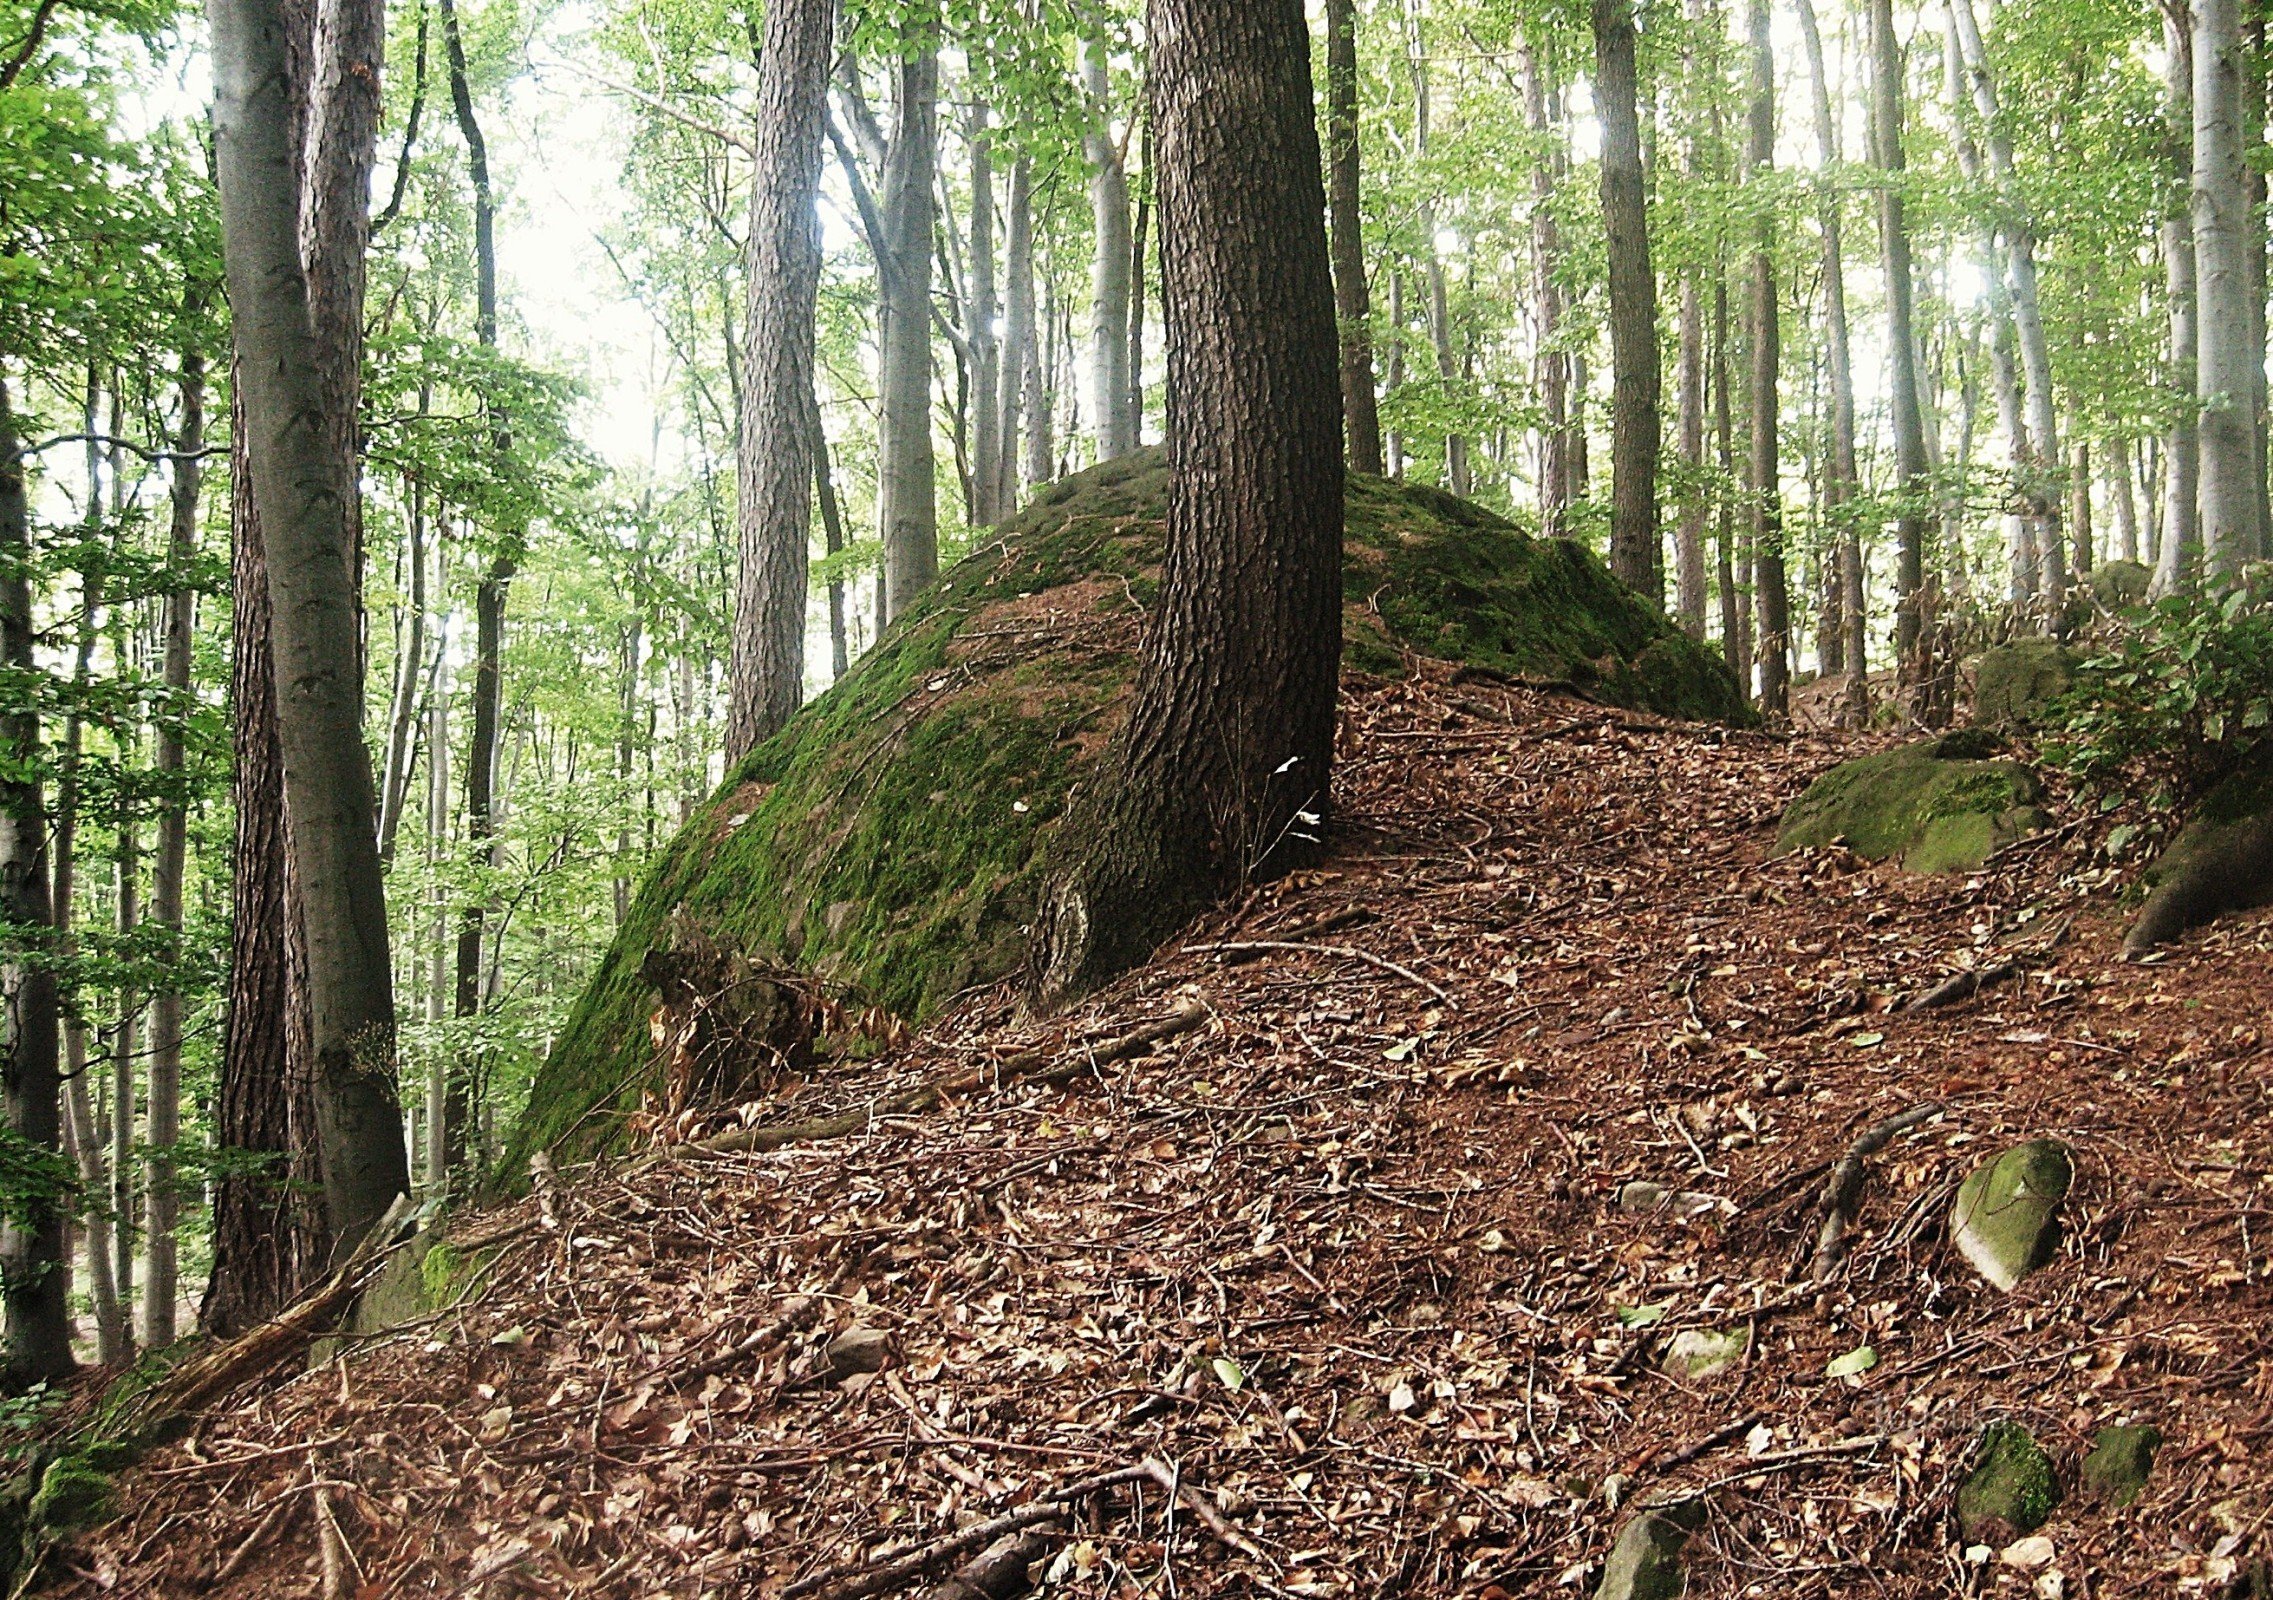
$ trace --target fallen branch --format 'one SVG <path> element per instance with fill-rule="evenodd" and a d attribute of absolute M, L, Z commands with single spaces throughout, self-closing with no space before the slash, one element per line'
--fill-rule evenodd
<path fill-rule="evenodd" d="M 1054 1540 L 1047 1534 L 1030 1530 L 1005 1535 L 939 1585 L 926 1592 L 922 1600 L 1010 1600 L 1027 1592 L 1029 1567 L 1049 1551 Z"/>
<path fill-rule="evenodd" d="M 1693 1493 L 1701 1496 L 1755 1477 L 1804 1465 L 1814 1461 L 1868 1452 L 1885 1445 L 1884 1435 L 1872 1434 L 1828 1444 L 1766 1454 L 1751 1459 L 1742 1468 L 1700 1486 Z"/>
<path fill-rule="evenodd" d="M 843 1137 L 864 1131 L 880 1117 L 931 1111 L 956 1095 L 972 1092 L 994 1083 L 1066 1084 L 1099 1066 L 1132 1057 L 1152 1045 L 1194 1030 L 1210 1019 L 1207 1007 L 1195 1001 L 1174 1013 L 1068 1060 L 1047 1066 L 1051 1055 L 1039 1050 L 1023 1052 L 985 1070 L 963 1074 L 882 1097 L 859 1109 L 800 1123 L 756 1126 L 686 1143 L 658 1147 L 633 1164 L 634 1170 L 683 1155 L 761 1153 L 791 1145 Z"/>
<path fill-rule="evenodd" d="M 1354 947 L 1287 941 L 1240 941 L 1186 945 L 1184 951 L 1194 953 L 1239 953 L 1296 952 L 1329 955 L 1356 960 L 1397 976 L 1428 991 L 1441 1001 L 1449 1004 L 1453 998 L 1442 987 L 1411 969 Z"/>
<path fill-rule="evenodd" d="M 1652 1473 L 1662 1473 L 1690 1463 L 1745 1434 L 1761 1420 L 1761 1412 L 1751 1411 L 1651 1463 L 1646 1470 Z"/>
<path fill-rule="evenodd" d="M 1955 1004 L 1971 998 L 1985 988 L 2012 978 L 2021 970 L 2018 962 L 2009 960 L 1986 967 L 1970 969 L 1956 974 L 1906 1002 L 1901 1009 L 1907 1012 L 1922 1011 Z"/>
<path fill-rule="evenodd" d="M 1859 1208 L 1868 1158 L 1882 1151 L 1895 1137 L 1945 1112 L 1939 1102 L 1928 1102 L 1909 1109 L 1864 1131 L 1834 1168 L 1821 1196 L 1822 1220 L 1810 1268 L 1811 1281 L 1820 1284 L 1828 1280 L 1845 1255 L 1848 1234 Z"/>

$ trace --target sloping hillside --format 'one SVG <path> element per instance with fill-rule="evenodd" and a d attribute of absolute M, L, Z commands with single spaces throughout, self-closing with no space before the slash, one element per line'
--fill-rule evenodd
<path fill-rule="evenodd" d="M 1070 790 L 1117 725 L 1161 555 L 1167 464 L 1156 448 L 1055 484 L 997 538 L 960 563 L 848 676 L 742 764 L 660 860 L 542 1071 L 504 1166 L 517 1176 L 536 1149 L 581 1155 L 608 1141 L 651 1081 L 648 1024 L 657 990 L 643 968 L 656 948 L 697 941 L 813 974 L 833 991 L 919 1020 L 1019 963 L 1034 895 L 1038 853 Z M 1398 676 L 1419 656 L 1459 662 L 1486 672 L 1572 683 L 1609 702 L 1701 719 L 1742 716 L 1733 681 L 1718 657 L 1682 636 L 1575 543 L 1531 539 L 1502 519 L 1434 489 L 1353 477 L 1348 498 L 1346 662 L 1358 674 Z"/>
<path fill-rule="evenodd" d="M 1852 746 L 1679 725 L 1434 670 L 1354 696 L 1342 843 L 1327 864 L 1232 908 L 1044 1034 L 1020 1032 L 1000 990 L 970 998 L 862 1081 L 788 1085 L 733 1120 L 766 1129 L 872 1107 L 850 1136 L 561 1174 L 539 1197 L 463 1225 L 503 1247 L 458 1263 L 464 1304 L 302 1376 L 245 1389 L 120 1486 L 125 1519 L 64 1551 L 66 1595 L 313 1597 L 327 1559 L 357 1594 L 494 1596 L 935 1595 L 953 1570 L 999 1547 L 1061 1595 L 1589 1595 L 1639 1504 L 1682 1505 L 1689 1595 L 2222 1595 L 2258 1554 L 2273 1502 L 2268 1472 L 2263 999 L 2273 918 L 2236 919 L 2156 964 L 2122 965 L 2091 815 L 2074 815 L 1968 878 L 1909 877 L 1833 848 L 1767 859 L 1781 807 Z M 2062 1140 L 2076 1172 L 2051 1261 L 2007 1295 L 1953 1248 L 1945 1224 L 1960 1179 L 2016 1140 Z M 1958 1517 L 1989 1424 L 2040 1445 L 2059 1504 L 2027 1535 Z M 1861 1160 L 1853 1227 L 1817 1286 L 1825 1178 L 1865 1133 L 1907 1112 L 1918 1118 Z M 2113 1505 L 2098 1443 L 2131 1425 L 2161 1437 L 2138 1497 Z M 1899 1009 L 1962 970 L 2005 973 L 1948 1007 Z M 1134 1029 L 1189 1015 L 1189 1032 L 1115 1052 Z"/>

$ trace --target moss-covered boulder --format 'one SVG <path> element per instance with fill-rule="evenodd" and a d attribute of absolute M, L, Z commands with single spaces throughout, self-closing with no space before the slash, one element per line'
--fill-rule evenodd
<path fill-rule="evenodd" d="M 851 672 L 739 765 L 653 866 L 628 917 L 541 1070 L 503 1166 L 517 1176 L 534 1149 L 586 1152 L 605 1143 L 650 1079 L 649 1019 L 657 998 L 642 966 L 660 945 L 683 936 L 813 975 L 834 990 L 914 1019 L 936 1011 L 960 991 L 1007 975 L 1022 958 L 1042 842 L 1120 719 L 1162 554 L 1167 462 L 1153 449 L 1060 482 L 943 576 Z M 1530 537 L 1501 517 L 1436 490 L 1353 475 L 1349 483 L 1344 612 L 1347 666 L 1364 674 L 1403 674 L 1416 654 L 1574 686 L 1606 702 L 1690 718 L 1741 718 L 1744 706 L 1726 665 L 1624 587 L 1581 545 Z"/>
<path fill-rule="evenodd" d="M 1621 1531 L 1606 1559 L 1596 1594 L 1597 1600 L 1680 1600 L 1687 1584 L 1681 1555 L 1691 1533 L 1703 1525 L 1707 1509 L 1703 1499 L 1691 1498 L 1639 1511 Z"/>
<path fill-rule="evenodd" d="M 2140 1498 L 2149 1480 L 2154 1458 L 2164 1441 L 2159 1429 L 2144 1425 L 2112 1425 L 2098 1431 L 2092 1449 L 2081 1462 L 2079 1478 L 2086 1491 L 2116 1508 L 2128 1508 Z"/>
<path fill-rule="evenodd" d="M 1950 1214 L 1951 1237 L 1960 1254 L 1995 1287 L 2008 1292 L 2054 1257 L 2060 1241 L 2060 1210 L 2073 1181 L 2073 1161 L 2065 1145 L 2054 1139 L 2036 1139 L 2014 1146 L 1976 1168 L 1959 1187 Z"/>
<path fill-rule="evenodd" d="M 2245 765 L 2210 791 L 2180 834 L 2166 848 L 2146 876 L 2152 893 L 2124 941 L 2127 953 L 2141 954 L 2223 914 L 2273 903 L 2273 741 L 2265 741 Z"/>
<path fill-rule="evenodd" d="M 1820 776 L 1784 815 L 1776 847 L 1779 854 L 1843 841 L 1868 860 L 1895 860 L 1907 871 L 1927 873 L 1976 870 L 1998 849 L 2045 826 L 2041 782 L 2028 766 L 1992 758 L 1999 745 L 1994 735 L 1968 730 L 1844 763 Z"/>
<path fill-rule="evenodd" d="M 2073 684 L 2078 658 L 2068 647 L 2048 638 L 2020 638 L 1984 651 L 1974 664 L 1972 719 L 1978 725 L 1990 727 L 2025 727 L 2037 721 L 2047 706 Z"/>
<path fill-rule="evenodd" d="M 2063 1497 L 2052 1459 L 2025 1428 L 2014 1422 L 1998 1421 L 1984 1429 L 1971 1470 L 1957 1492 L 1957 1508 L 1961 1531 L 1966 1542 L 2000 1548 L 2042 1527 Z"/>
<path fill-rule="evenodd" d="M 2090 571 L 2088 582 L 2094 605 L 2109 612 L 2120 612 L 2142 606 L 2147 600 L 2152 584 L 2152 570 L 2143 563 L 2120 559 L 2110 559 L 2101 563 Z"/>

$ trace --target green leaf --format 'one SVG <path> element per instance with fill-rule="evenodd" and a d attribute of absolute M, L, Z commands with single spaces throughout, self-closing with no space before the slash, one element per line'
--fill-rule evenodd
<path fill-rule="evenodd" d="M 1227 1389 L 1234 1392 L 1241 1391 L 1246 1377 L 1240 1366 L 1229 1358 L 1220 1356 L 1213 1359 L 1211 1364 L 1215 1373 Z"/>
<path fill-rule="evenodd" d="M 1834 1358 L 1826 1366 L 1826 1376 L 1833 1379 L 1859 1376 L 1872 1370 L 1878 1363 L 1878 1357 L 1873 1347 L 1865 1345 Z"/>
<path fill-rule="evenodd" d="M 1667 1301 L 1636 1307 L 1618 1307 L 1616 1312 L 1619 1322 L 1627 1328 L 1645 1328 L 1660 1322 L 1672 1309 L 1674 1301 Z"/>

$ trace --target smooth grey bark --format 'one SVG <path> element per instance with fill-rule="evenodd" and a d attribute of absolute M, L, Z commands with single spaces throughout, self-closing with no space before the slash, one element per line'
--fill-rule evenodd
<path fill-rule="evenodd" d="M 116 1273 L 113 1215 L 109 1194 L 108 1164 L 87 1088 L 88 1066 L 83 1029 L 66 1032 L 62 1112 L 66 1148 L 86 1193 L 97 1199 L 84 1213 L 85 1249 L 89 1294 L 97 1329 L 98 1362 L 110 1367 L 132 1358 L 134 1347 L 128 1311 L 119 1298 Z"/>
<path fill-rule="evenodd" d="M 2195 255 L 2200 536 L 2209 572 L 2229 577 L 2256 554 L 2261 544 L 2251 361 L 2263 366 L 2263 345 L 2252 348 L 2251 278 L 2247 258 L 2251 231 L 2243 109 L 2246 68 L 2239 0 L 2194 0 L 2192 45 L 2193 97 L 2192 231 Z"/>
<path fill-rule="evenodd" d="M 1925 522 L 1923 512 L 1928 468 L 1917 371 L 1912 254 L 1907 212 L 1907 180 L 1903 122 L 1903 57 L 1893 21 L 1892 0 L 1869 0 L 1872 62 L 1871 119 L 1875 161 L 1882 175 L 1879 197 L 1880 241 L 1888 307 L 1889 394 L 1895 447 L 1896 545 L 1894 642 L 1898 674 L 1911 670 L 1921 631 L 1919 607 L 1924 575 Z"/>
<path fill-rule="evenodd" d="M 2166 58 L 2164 109 L 2168 134 L 2168 178 L 2174 194 L 2158 229 L 2168 311 L 2167 384 L 2176 400 L 2164 444 L 2165 490 L 2161 505 L 2153 591 L 2158 597 L 2182 591 L 2192 580 L 2200 542 L 2198 515 L 2199 456 L 2196 370 L 2198 357 L 2195 254 L 2190 216 L 2190 182 L 2193 123 L 2192 30 L 2166 11 L 2164 22 Z"/>
<path fill-rule="evenodd" d="M 1860 528 L 1853 507 L 1860 490 L 1856 442 L 1856 412 L 1843 256 L 1843 155 L 1817 15 L 1812 0 L 1796 0 L 1809 67 L 1816 138 L 1825 187 L 1819 218 L 1832 424 L 1830 457 L 1825 486 L 1825 510 L 1835 529 L 1834 581 L 1828 588 L 1836 652 L 1847 679 L 1841 713 L 1855 727 L 1868 721 L 1867 636 Z"/>
<path fill-rule="evenodd" d="M 362 731 L 358 601 L 353 566 L 353 481 L 343 474 L 329 436 L 335 399 L 321 373 L 300 246 L 300 183 L 287 72 L 287 26 L 279 0 L 212 0 L 216 166 L 222 194 L 223 237 L 251 471 L 265 551 L 290 847 L 306 932 L 319 1144 L 334 1256 L 352 1248 L 409 1185 L 395 1085 L 394 1013 L 383 878 L 373 828 L 375 786 Z"/>
<path fill-rule="evenodd" d="M 816 393 L 810 400 L 810 422 L 816 494 L 824 528 L 825 550 L 831 557 L 841 552 L 847 544 L 846 530 L 832 477 L 830 451 Z M 845 586 L 841 577 L 832 577 L 828 588 L 830 627 L 832 684 L 844 677 L 850 665 Z"/>
<path fill-rule="evenodd" d="M 450 776 L 447 694 L 436 692 L 429 707 L 428 776 L 426 802 L 426 865 L 436 884 L 430 911 L 430 942 L 426 1016 L 430 1025 L 442 1023 L 448 1011 L 450 947 L 447 891 L 439 867 L 447 855 L 450 808 Z M 439 1048 L 428 1053 L 425 1088 L 425 1187 L 429 1197 L 446 1196 L 448 1189 L 448 1132 L 449 1054 Z M 436 691 L 446 688 L 438 677 Z"/>
<path fill-rule="evenodd" d="M 1355 470 L 1380 475 L 1385 469 L 1374 376 L 1370 298 L 1363 243 L 1355 0 L 1325 0 L 1327 79 L 1326 83 L 1330 229 L 1339 329 L 1345 434 L 1350 464 Z"/>
<path fill-rule="evenodd" d="M 1547 537 L 1562 536 L 1572 492 L 1570 400 L 1571 358 L 1561 346 L 1563 312 L 1561 236 L 1552 207 L 1564 157 L 1555 133 L 1561 99 L 1531 28 L 1521 35 L 1519 60 L 1529 126 L 1541 149 L 1532 166 L 1530 227 L 1534 305 L 1534 363 L 1542 418 L 1538 446 L 1537 488 L 1540 530 Z"/>
<path fill-rule="evenodd" d="M 1387 393 L 1393 397 L 1401 391 L 1406 378 L 1406 318 L 1405 279 L 1403 270 L 1393 267 L 1390 274 L 1389 338 L 1384 367 L 1384 380 Z M 1391 430 L 1385 435 L 1384 448 L 1386 472 L 1393 480 L 1402 481 L 1405 473 L 1405 441 L 1401 431 Z"/>
<path fill-rule="evenodd" d="M 40 932 L 52 928 L 40 719 L 35 698 L 21 694 L 0 708 L 0 914 L 23 932 L 12 936 L 0 965 L 0 1106 L 10 1131 L 36 1149 L 60 1153 L 59 1014 L 56 978 L 38 946 Z M 61 1377 L 76 1366 L 70 1347 L 66 1213 L 61 1193 L 26 1195 L 23 1216 L 0 1225 L 0 1304 L 4 1304 L 7 1378 L 16 1387 Z M 23 469 L 7 373 L 0 369 L 0 666 L 28 681 L 39 669 L 30 576 L 33 548 Z"/>
<path fill-rule="evenodd" d="M 1780 481 L 1779 426 L 1780 321 L 1775 254 L 1775 223 L 1772 205 L 1760 206 L 1750 266 L 1747 322 L 1751 351 L 1750 414 L 1751 430 L 1747 483 L 1759 626 L 1760 706 L 1765 713 L 1780 716 L 1789 710 L 1791 638 Z M 1770 35 L 1770 0 L 1753 0 L 1750 10 L 1751 76 L 1748 122 L 1746 185 L 1764 184 L 1772 180 L 1775 136 L 1775 61 Z"/>
<path fill-rule="evenodd" d="M 1012 168 L 1006 223 L 1005 380 L 1003 390 L 1001 491 L 998 506 L 1005 517 L 1015 512 L 1019 498 L 1019 466 L 1022 452 L 1027 485 L 1048 481 L 1051 454 L 1049 401 L 1043 364 L 1035 293 L 1030 160 L 1022 156 Z"/>
<path fill-rule="evenodd" d="M 1001 472 L 1005 435 L 1001 399 L 1001 343 L 995 326 L 1001 314 L 996 243 L 996 209 L 989 106 L 975 101 L 966 115 L 970 168 L 969 293 L 965 335 L 971 362 L 971 475 L 974 526 L 993 526 L 1002 519 Z"/>
<path fill-rule="evenodd" d="M 1656 475 L 1661 446 L 1661 378 L 1656 285 L 1647 226 L 1647 201 L 1638 92 L 1637 40 L 1632 0 L 1593 0 L 1592 27 L 1595 48 L 1597 114 L 1601 124 L 1601 198 L 1607 241 L 1611 341 L 1613 354 L 1611 522 L 1608 563 L 1616 576 L 1654 604 L 1663 607 L 1662 553 L 1656 514 Z"/>
<path fill-rule="evenodd" d="M 939 53 L 931 24 L 918 21 L 895 70 L 895 122 L 883 165 L 881 215 L 886 259 L 879 261 L 880 420 L 878 490 L 883 559 L 880 610 L 886 621 L 897 616 L 938 574 L 935 463 L 930 411 L 933 366 L 931 286 L 934 250 L 932 197 L 936 165 Z"/>
<path fill-rule="evenodd" d="M 1703 297 L 1697 264 L 1685 262 L 1680 270 L 1676 372 L 1678 403 L 1677 446 L 1686 476 L 1676 534 L 1676 616 L 1682 628 L 1698 641 L 1706 635 L 1708 586 L 1706 544 L 1712 497 L 1707 493 L 1706 420 L 1708 401 Z M 1694 188 L 1706 180 L 1708 154 L 1702 128 L 1691 136 L 1685 155 L 1685 173 Z M 1702 35 L 1707 12 L 1703 0 L 1689 0 L 1686 8 L 1691 40 L 1686 67 L 1693 74 L 1700 69 L 1694 40 Z"/>
<path fill-rule="evenodd" d="M 1083 82 L 1090 108 L 1082 146 L 1088 169 L 1094 245 L 1091 335 L 1092 421 L 1097 458 L 1107 461 L 1135 450 L 1138 440 L 1128 401 L 1131 388 L 1128 363 L 1133 235 L 1125 158 L 1112 133 L 1109 59 L 1105 42 L 1092 39 L 1083 46 Z"/>
<path fill-rule="evenodd" d="M 739 546 L 725 751 L 729 768 L 788 721 L 803 701 L 809 546 L 814 485 L 815 320 L 821 249 L 817 202 L 836 9 L 834 0 L 773 0 L 765 9 L 751 152 L 744 319 L 744 400 L 737 458 Z"/>
<path fill-rule="evenodd" d="M 1461 374 L 1454 342 L 1447 276 L 1437 241 L 1438 219 L 1434 194 L 1424 191 L 1415 212 L 1424 255 L 1423 266 L 1427 293 L 1426 314 L 1438 375 L 1450 399 L 1454 394 Z M 1432 91 L 1420 13 L 1416 8 L 1407 14 L 1407 55 L 1414 103 L 1414 157 L 1417 162 L 1426 157 L 1432 130 Z M 1457 496 L 1470 493 L 1469 440 L 1457 431 L 1448 431 L 1444 441 L 1444 486 Z"/>
<path fill-rule="evenodd" d="M 2124 441 L 2111 438 L 2105 447 L 2103 464 L 2116 530 L 2117 547 L 2122 560 L 2134 563 L 2140 561 L 2141 547 L 2131 452 Z"/>
<path fill-rule="evenodd" d="M 2018 188 L 2010 136 L 2004 129 L 1996 89 L 1970 0 L 1947 0 L 1947 8 L 1988 158 L 1988 170 L 2003 210 L 2004 263 L 2014 333 L 2022 371 L 2030 432 L 2030 478 L 2022 486 L 2037 511 L 2037 551 L 2046 617 L 2053 619 L 2069 586 L 2068 565 L 2059 527 L 2066 463 L 2058 438 L 2048 342 L 2039 305 L 2034 226 Z"/>
<path fill-rule="evenodd" d="M 378 837 L 382 863 L 392 862 L 406 797 L 413 754 L 413 730 L 419 714 L 418 693 L 425 667 L 427 497 L 424 481 L 414 476 L 409 483 L 404 560 L 408 570 L 407 617 L 398 632 L 398 647 L 388 720 L 388 737 L 380 790 Z M 417 402 L 419 415 L 427 414 L 431 403 L 430 388 L 422 383 Z"/>

